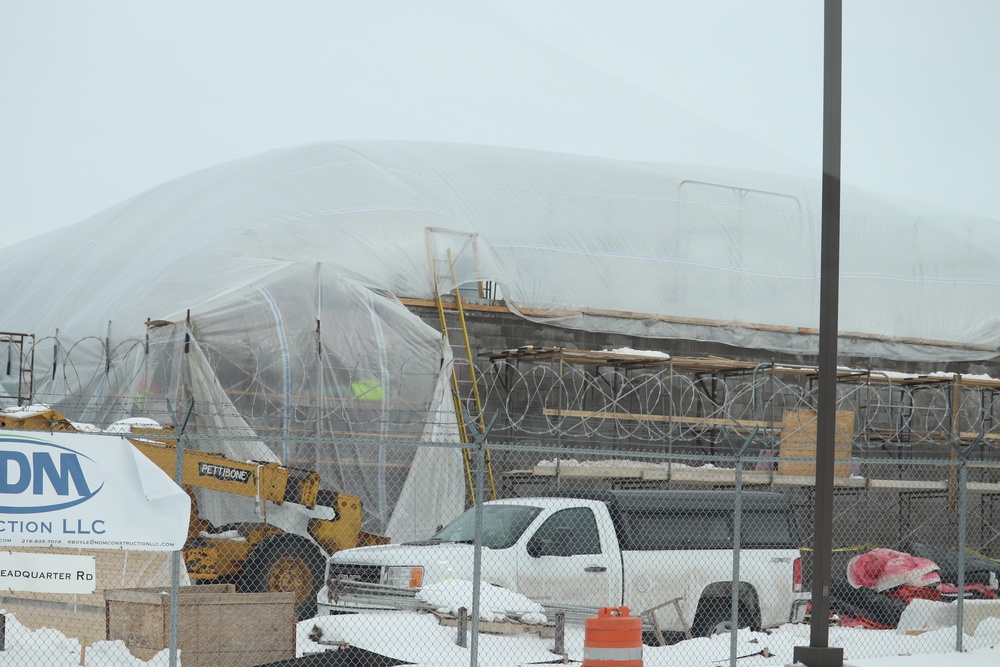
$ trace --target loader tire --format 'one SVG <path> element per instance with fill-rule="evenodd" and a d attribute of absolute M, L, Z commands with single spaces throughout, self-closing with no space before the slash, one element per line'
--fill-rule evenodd
<path fill-rule="evenodd" d="M 317 594 L 320 588 L 325 568 L 326 560 L 319 547 L 304 537 L 290 534 L 281 534 L 266 538 L 253 548 L 244 564 L 237 581 L 237 590 L 241 592 L 293 592 L 297 620 L 304 620 L 315 616 L 317 611 Z"/>

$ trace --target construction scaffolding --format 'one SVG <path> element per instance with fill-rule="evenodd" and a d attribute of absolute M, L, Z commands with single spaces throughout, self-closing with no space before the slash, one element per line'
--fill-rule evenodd
<path fill-rule="evenodd" d="M 470 361 L 464 339 L 469 329 L 459 317 L 461 375 L 458 400 L 463 418 L 471 429 L 499 414 L 490 440 L 594 443 L 603 447 L 681 453 L 729 453 L 727 444 L 756 430 L 752 451 L 767 457 L 769 451 L 780 450 L 787 415 L 816 409 L 817 367 L 711 356 L 683 357 L 661 352 L 631 350 L 581 350 L 549 346 L 528 346 L 480 353 Z M 913 374 L 883 369 L 842 367 L 838 374 L 838 410 L 854 414 L 848 437 L 853 457 L 888 456 L 899 458 L 951 456 L 953 446 L 983 438 L 976 457 L 994 461 L 1000 441 L 1000 380 L 988 376 L 945 372 Z M 144 339 L 63 341 L 48 337 L 37 339 L 29 334 L 3 334 L 0 347 L 11 361 L 0 372 L 8 381 L 10 404 L 35 401 L 63 405 L 65 412 L 90 421 L 112 421 L 148 406 L 141 374 L 150 343 Z M 365 400 L 365 428 L 350 427 L 351 434 L 380 431 L 371 424 L 414 420 L 401 412 L 408 406 Z M 256 412 L 284 412 L 276 406 L 263 410 L 281 396 L 260 393 L 253 399 L 254 414 L 243 414 L 261 436 L 274 429 L 268 419 L 261 421 Z M 41 392 L 33 380 L 38 375 L 74 378 Z M 289 414 L 289 433 L 304 433 L 299 414 Z M 106 404 L 101 414 L 88 414 L 97 403 Z M 443 309 L 453 316 L 453 306 L 445 303 Z M 299 394 L 297 401 L 308 403 L 310 397 Z"/>
<path fill-rule="evenodd" d="M 654 448 L 671 452 L 729 453 L 725 443 L 754 431 L 755 450 L 765 456 L 789 446 L 788 436 L 801 428 L 789 422 L 790 416 L 816 410 L 818 368 L 712 357 L 674 357 L 666 353 L 631 350 L 594 351 L 528 346 L 482 354 L 487 363 L 481 370 L 485 410 L 500 411 L 508 437 L 605 442 L 638 449 Z M 864 456 L 869 452 L 901 458 L 949 455 L 952 446 L 982 438 L 979 457 L 991 460 L 1000 440 L 1000 380 L 984 376 L 952 373 L 909 374 L 879 369 L 841 368 L 838 373 L 838 412 L 853 414 L 849 424 L 837 424 L 850 446 L 848 456 Z"/>
<path fill-rule="evenodd" d="M 470 382 L 460 383 L 458 401 L 467 425 L 474 431 L 480 419 L 494 423 L 488 439 L 497 495 L 505 498 L 564 483 L 599 485 L 608 488 L 733 488 L 739 468 L 743 487 L 789 491 L 807 509 L 814 480 L 816 368 L 714 356 L 686 357 L 635 349 L 579 350 L 559 347 L 525 346 L 478 354 L 472 360 L 480 401 L 477 405 Z M 835 492 L 846 507 L 856 501 L 895 515 L 897 534 L 880 536 L 900 545 L 919 527 L 924 540 L 954 519 L 961 489 L 975 495 L 981 545 L 999 555 L 1000 533 L 994 527 L 1000 492 L 1000 429 L 997 402 L 1000 380 L 980 375 L 945 373 L 908 374 L 890 370 L 843 368 L 839 370 Z M 199 403 L 200 416 L 215 429 L 193 428 L 192 438 L 201 437 L 212 451 L 235 440 L 259 439 L 275 450 L 308 451 L 312 458 L 293 456 L 289 462 L 345 475 L 375 470 L 389 487 L 401 486 L 410 473 L 413 450 L 435 436 L 422 432 L 416 407 L 403 401 L 371 401 L 348 394 L 322 399 L 305 391 L 294 394 L 297 406 L 322 406 L 322 411 L 283 410 L 282 393 L 254 388 L 264 370 L 246 368 L 252 382 L 221 386 L 231 402 Z M 43 337 L 22 350 L 19 339 L 5 342 L 10 356 L 17 361 L 5 374 L 12 387 L 32 361 L 40 365 L 34 377 L 72 377 L 79 380 L 33 394 L 34 402 L 57 404 L 62 412 L 104 423 L 131 416 L 148 416 L 165 423 L 172 418 L 147 381 L 147 341 L 134 338 L 113 343 L 92 339 L 72 342 Z M 459 462 L 447 475 L 463 500 L 470 470 Z M 375 447 L 386 452 L 377 458 L 352 459 L 348 454 Z M 391 514 L 393 506 L 374 495 L 370 506 Z M 183 355 L 183 337 L 167 353 Z M 95 404 L 111 417 L 96 420 Z M 734 455 L 748 441 L 741 465 Z M 459 452 L 470 445 L 460 440 L 452 444 Z M 337 488 L 365 488 L 338 481 Z M 425 468 L 417 476 L 430 478 Z M 90 376 L 81 370 L 96 367 Z"/>

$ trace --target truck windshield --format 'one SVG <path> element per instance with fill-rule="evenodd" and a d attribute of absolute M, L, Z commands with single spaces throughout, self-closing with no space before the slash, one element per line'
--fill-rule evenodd
<path fill-rule="evenodd" d="M 542 508 L 517 505 L 483 505 L 483 525 L 482 546 L 500 550 L 514 544 L 539 513 Z M 471 508 L 435 534 L 432 539 L 438 541 L 473 544 L 475 540 L 475 508 Z"/>

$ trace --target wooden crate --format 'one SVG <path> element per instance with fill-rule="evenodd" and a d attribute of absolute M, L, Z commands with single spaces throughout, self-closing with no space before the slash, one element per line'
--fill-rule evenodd
<path fill-rule="evenodd" d="M 246 667 L 295 658 L 295 628 L 294 593 L 236 593 L 232 584 L 188 586 L 180 588 L 177 642 L 183 667 Z M 105 598 L 106 637 L 110 640 L 122 640 L 134 656 L 145 661 L 169 646 L 170 628 L 170 588 L 149 588 L 106 590 Z"/>
<path fill-rule="evenodd" d="M 784 410 L 780 432 L 780 446 L 779 455 L 781 459 L 790 458 L 808 458 L 812 461 L 790 461 L 778 460 L 778 475 L 791 476 L 815 477 L 815 467 L 817 432 L 817 414 L 815 410 L 803 409 Z M 852 455 L 852 441 L 854 429 L 855 412 L 847 410 L 838 410 L 836 414 L 835 453 L 834 476 L 839 479 L 849 477 L 850 463 L 844 459 L 849 459 Z"/>

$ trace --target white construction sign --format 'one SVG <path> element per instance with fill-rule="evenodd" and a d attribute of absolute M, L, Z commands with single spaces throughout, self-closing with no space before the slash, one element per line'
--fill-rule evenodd
<path fill-rule="evenodd" d="M 95 558 L 91 556 L 46 554 L 17 552 L 0 552 L 0 591 L 23 591 L 47 593 L 78 594 L 92 594 L 95 590 Z"/>
<path fill-rule="evenodd" d="M 186 538 L 189 520 L 190 499 L 184 490 L 124 438 L 72 432 L 0 431 L 0 548 L 49 546 L 164 551 L 180 550 Z"/>

